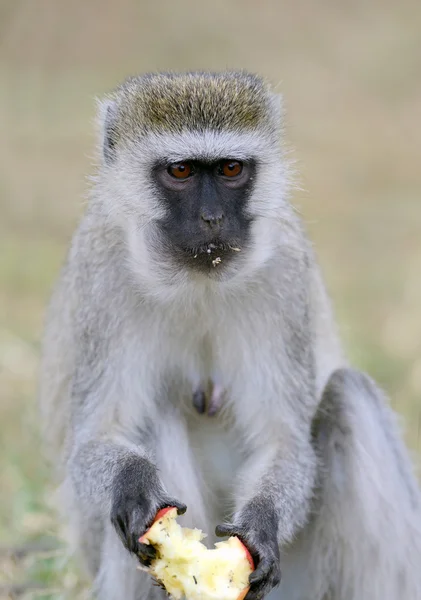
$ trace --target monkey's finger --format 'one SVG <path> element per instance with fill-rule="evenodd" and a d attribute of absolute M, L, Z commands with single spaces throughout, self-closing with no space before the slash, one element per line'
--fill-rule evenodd
<path fill-rule="evenodd" d="M 155 558 L 156 558 L 156 549 L 151 545 L 141 543 L 137 543 L 136 553 L 143 561 L 148 562 L 149 562 Z"/>
<path fill-rule="evenodd" d="M 137 553 L 148 557 L 152 559 L 156 557 L 156 550 L 153 545 L 140 543 L 138 541 L 137 548 Z"/>
<path fill-rule="evenodd" d="M 177 508 L 177 513 L 178 515 L 182 515 L 186 512 L 187 508 L 185 504 L 180 502 L 176 500 L 171 499 L 165 506 L 166 507 L 173 507 Z"/>
<path fill-rule="evenodd" d="M 225 524 L 221 524 L 215 527 L 215 534 L 219 537 L 221 537 L 237 535 L 237 528 L 233 525 Z"/>
<path fill-rule="evenodd" d="M 258 583 L 267 578 L 273 566 L 273 561 L 268 559 L 262 559 L 259 563 L 257 569 L 250 574 L 249 579 L 250 584 L 254 584 Z"/>

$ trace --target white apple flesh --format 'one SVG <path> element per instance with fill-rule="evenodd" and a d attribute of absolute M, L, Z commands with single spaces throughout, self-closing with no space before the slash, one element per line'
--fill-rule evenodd
<path fill-rule="evenodd" d="M 254 569 L 253 560 L 248 550 L 238 537 L 231 537 L 226 541 L 217 543 L 214 548 L 209 549 L 200 541 L 207 536 L 200 530 L 184 528 L 177 523 L 177 509 L 171 507 L 159 511 L 152 526 L 139 540 L 142 543 L 153 545 L 157 552 L 157 556 L 148 568 L 149 573 L 158 581 L 175 600 L 239 600 L 243 600 L 249 589 L 249 576 Z"/>

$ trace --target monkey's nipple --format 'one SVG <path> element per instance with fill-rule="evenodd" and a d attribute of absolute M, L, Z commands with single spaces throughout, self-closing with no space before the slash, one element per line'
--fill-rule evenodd
<path fill-rule="evenodd" d="M 199 414 L 204 414 L 206 410 L 206 394 L 202 386 L 198 387 L 193 393 L 193 405 Z"/>
<path fill-rule="evenodd" d="M 207 416 L 213 416 L 218 413 L 223 404 L 225 394 L 225 390 L 221 385 L 210 382 L 207 391 L 201 384 L 193 393 L 193 405 L 199 414 L 203 414 L 207 412 Z"/>

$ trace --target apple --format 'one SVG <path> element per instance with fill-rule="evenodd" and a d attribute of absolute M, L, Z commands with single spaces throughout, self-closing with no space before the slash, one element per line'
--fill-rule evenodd
<path fill-rule="evenodd" d="M 249 589 L 249 576 L 254 569 L 254 563 L 249 551 L 238 537 L 231 537 L 225 541 L 216 543 L 214 548 L 209 549 L 200 541 L 207 536 L 200 530 L 181 527 L 177 521 L 177 508 L 167 507 L 158 512 L 151 527 L 139 540 L 141 543 L 153 545 L 157 551 L 157 556 L 148 568 L 148 572 L 158 581 L 175 600 L 239 600 L 243 600 Z"/>

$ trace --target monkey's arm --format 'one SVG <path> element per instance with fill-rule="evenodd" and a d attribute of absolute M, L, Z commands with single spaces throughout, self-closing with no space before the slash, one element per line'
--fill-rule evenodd
<path fill-rule="evenodd" d="M 158 475 L 157 468 L 147 456 L 145 449 L 138 445 L 132 447 L 106 440 L 97 440 L 83 443 L 73 452 L 68 465 L 69 476 L 78 500 L 85 514 L 90 514 L 95 518 L 110 519 L 125 547 L 139 557 L 142 562 L 147 562 L 155 555 L 152 547 L 139 543 L 138 539 L 151 524 L 158 510 L 167 506 L 176 506 L 180 514 L 185 512 L 186 506 L 167 494 Z"/>
<path fill-rule="evenodd" d="M 288 439 L 289 443 L 274 444 L 273 437 L 267 436 L 271 447 L 255 449 L 241 476 L 242 484 L 237 495 L 236 511 L 231 524 L 218 525 L 216 532 L 218 536 L 237 535 L 247 544 L 258 566 L 249 579 L 252 585 L 246 600 L 257 599 L 268 593 L 271 588 L 279 584 L 281 576 L 280 567 L 280 546 L 288 543 L 305 524 L 308 518 L 317 472 L 316 457 L 310 441 L 310 433 L 303 439 Z"/>

